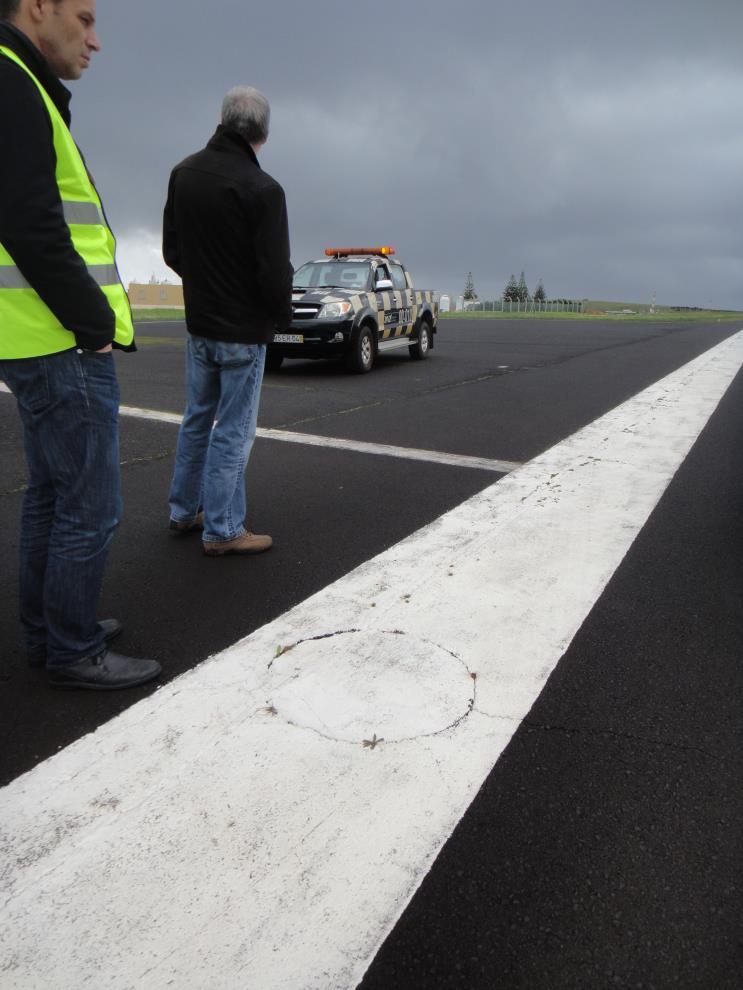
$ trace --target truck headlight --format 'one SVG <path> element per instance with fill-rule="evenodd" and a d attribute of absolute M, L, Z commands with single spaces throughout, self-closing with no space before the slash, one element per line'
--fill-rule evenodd
<path fill-rule="evenodd" d="M 335 302 L 327 303 L 323 306 L 318 315 L 318 319 L 337 319 L 349 315 L 352 311 L 351 303 L 347 301 Z"/>

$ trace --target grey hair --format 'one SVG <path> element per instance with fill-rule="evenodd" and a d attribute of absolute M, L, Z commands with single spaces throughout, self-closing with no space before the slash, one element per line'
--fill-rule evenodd
<path fill-rule="evenodd" d="M 238 86 L 231 89 L 225 97 L 222 106 L 222 125 L 236 132 L 252 145 L 265 142 L 269 134 L 270 108 L 267 98 L 258 90 L 247 86 Z"/>

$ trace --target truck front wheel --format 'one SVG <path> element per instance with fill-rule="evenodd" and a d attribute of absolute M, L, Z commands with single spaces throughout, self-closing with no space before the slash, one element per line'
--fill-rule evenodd
<path fill-rule="evenodd" d="M 373 331 L 370 326 L 366 325 L 360 328 L 355 340 L 346 356 L 346 366 L 349 371 L 361 374 L 369 372 L 373 366 L 375 354 Z"/>

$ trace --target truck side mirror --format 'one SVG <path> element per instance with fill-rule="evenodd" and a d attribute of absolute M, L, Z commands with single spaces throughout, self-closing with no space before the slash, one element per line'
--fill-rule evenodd
<path fill-rule="evenodd" d="M 375 284 L 375 291 L 380 291 L 391 290 L 394 288 L 392 280 L 388 279 L 379 279 Z"/>

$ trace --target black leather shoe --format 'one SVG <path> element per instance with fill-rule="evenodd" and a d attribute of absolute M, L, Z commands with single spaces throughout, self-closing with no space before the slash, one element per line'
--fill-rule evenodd
<path fill-rule="evenodd" d="M 105 643 L 108 644 L 120 634 L 123 630 L 123 625 L 115 618 L 99 620 L 98 624 L 103 628 Z M 45 665 L 47 652 L 45 645 L 27 653 L 28 664 L 33 667 L 41 667 Z"/>
<path fill-rule="evenodd" d="M 141 685 L 157 677 L 161 671 L 161 665 L 156 661 L 148 659 L 137 659 L 117 654 L 107 650 L 96 656 L 84 658 L 72 664 L 52 668 L 48 672 L 50 685 L 61 688 L 73 688 L 92 690 L 114 690 Z"/>

